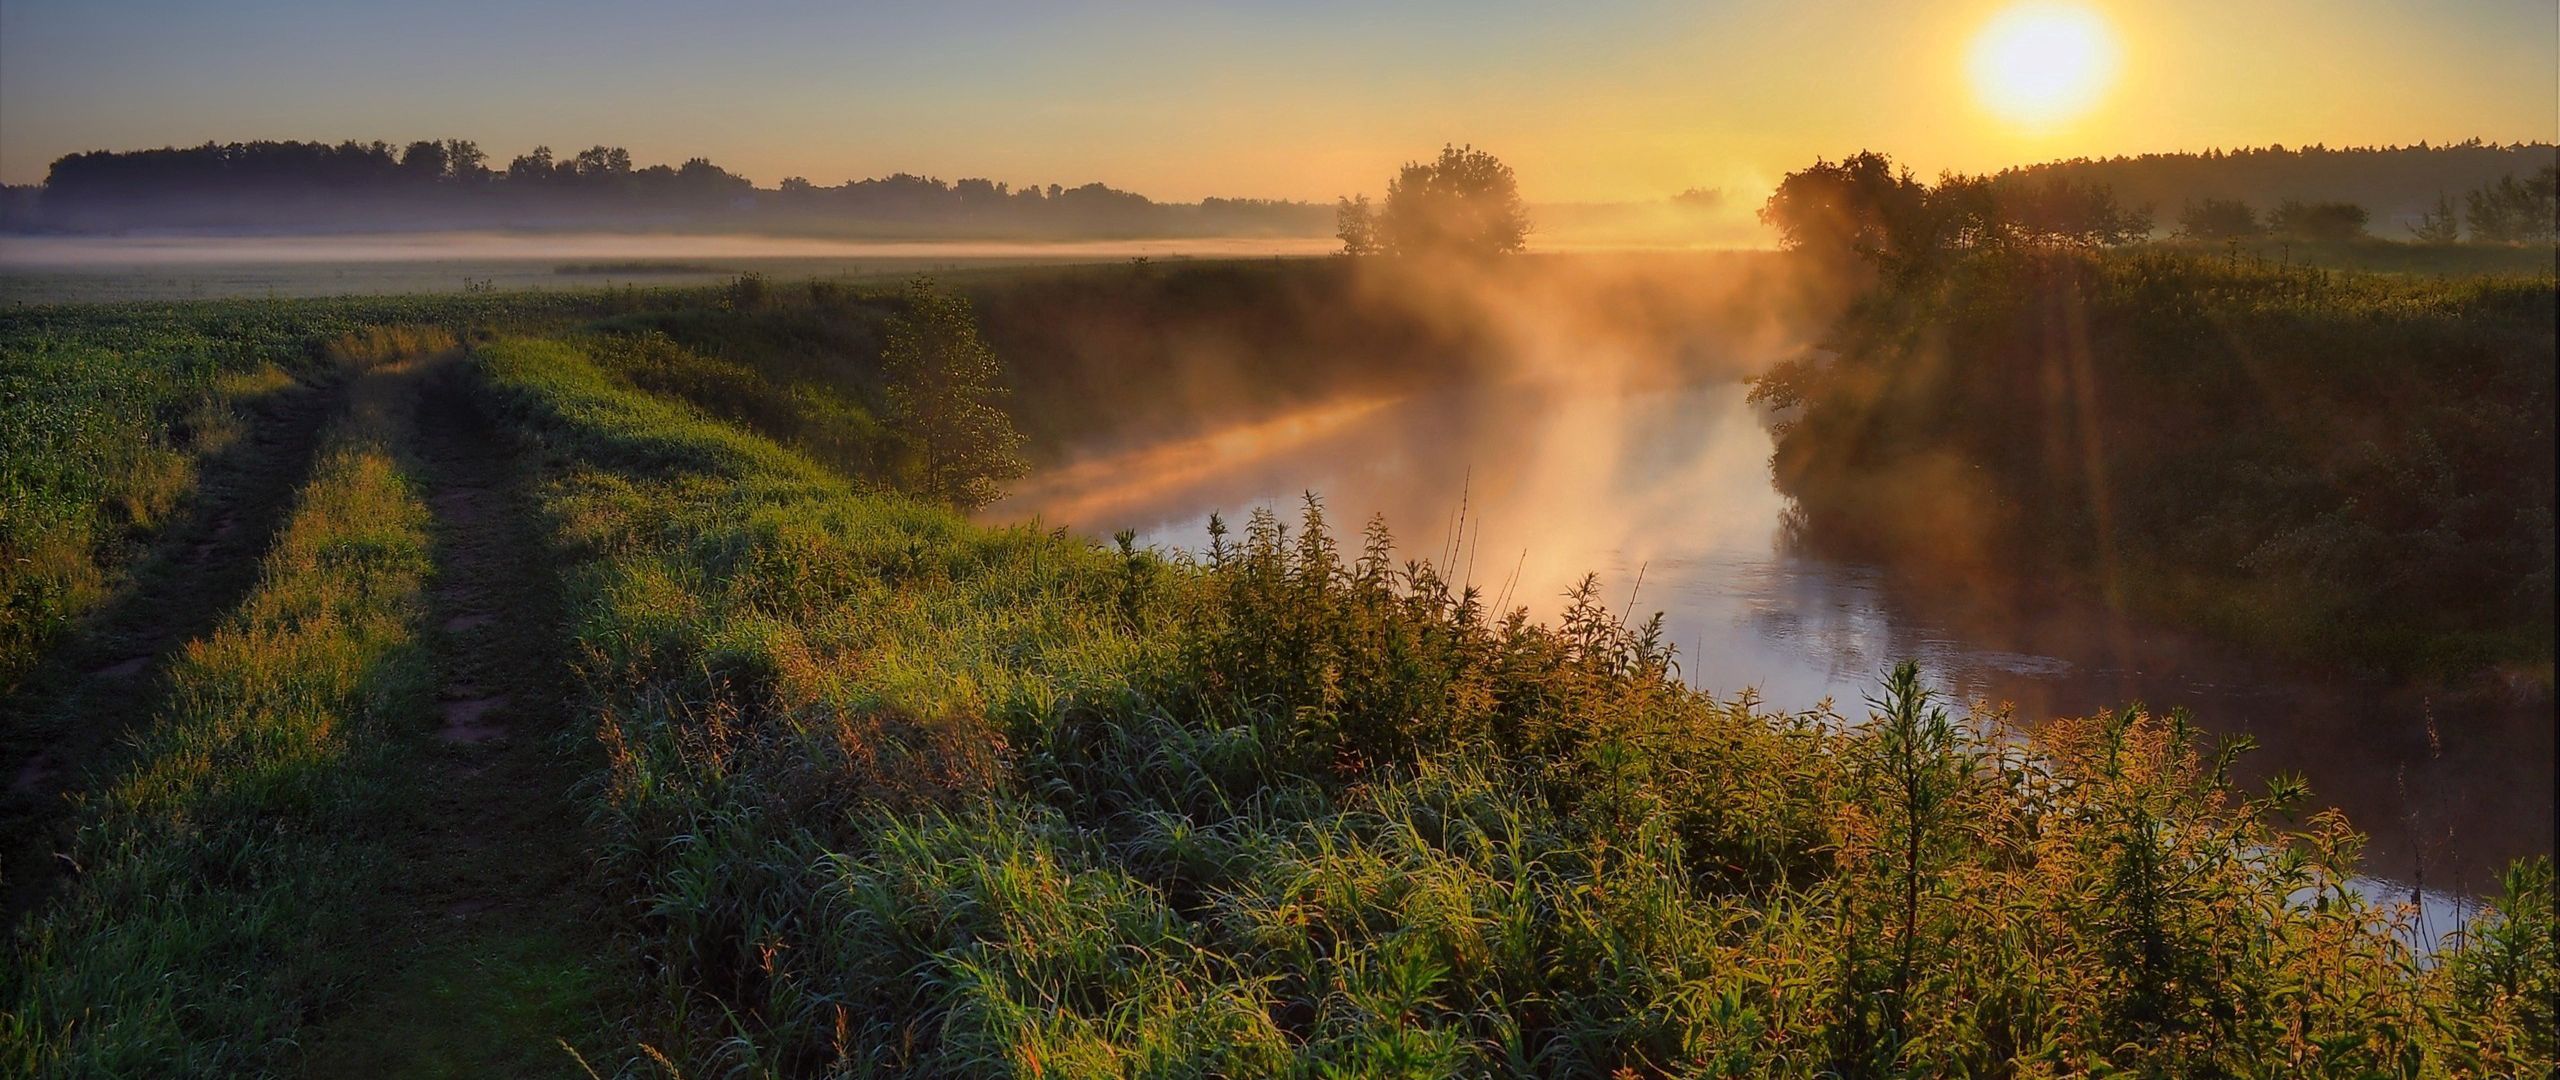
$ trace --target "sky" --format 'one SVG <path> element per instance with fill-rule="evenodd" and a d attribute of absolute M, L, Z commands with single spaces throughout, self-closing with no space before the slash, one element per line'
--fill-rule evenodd
<path fill-rule="evenodd" d="M 2077 156 L 2274 143 L 2339 145 L 2560 138 L 2560 6 L 2549 0 L 2084 0 L 2112 35 L 2117 72 L 2085 113 L 2029 128 L 1984 100 L 1967 72 L 1968 45 L 2014 0 L 1807 3 L 1784 0 L 1586 0 L 1568 5 L 1507 0 L 1205 4 L 730 2 L 455 0 L 421 3 L 368 0 L 0 0 L 0 182 L 34 183 L 66 152 L 259 139 L 476 139 L 497 164 L 540 143 L 564 152 L 600 143 L 627 146 L 642 164 L 705 156 L 766 186 L 796 175 L 824 184 L 897 172 L 1046 184 L 1097 181 L 1172 201 L 1217 196 L 1317 199 L 1380 190 L 1396 163 L 1469 142 L 1512 163 L 1531 202 L 1647 200 L 1694 187 L 1757 191 L 1815 157 L 1882 149 L 1928 175 Z"/>

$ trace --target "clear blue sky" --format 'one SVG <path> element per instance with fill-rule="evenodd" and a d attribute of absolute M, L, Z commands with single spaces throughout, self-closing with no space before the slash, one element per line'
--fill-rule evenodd
<path fill-rule="evenodd" d="M 797 174 L 824 183 L 900 170 L 1040 183 L 1098 180 L 1172 199 L 1214 194 L 1311 197 L 1375 188 L 1396 161 L 1469 140 L 1511 160 L 1533 199 L 1652 197 L 1694 185 L 1746 187 L 1820 154 L 1884 148 L 1930 172 L 2088 154 L 2257 143 L 2551 140 L 2560 124 L 2560 12 L 2550 0 L 2397 4 L 2374 0 L 2086 0 L 2121 39 L 2123 68 L 2092 112 L 2046 131 L 2009 130 L 1965 80 L 1965 45 L 2007 2 L 1791 4 L 1779 0 L 1423 3 L 1163 4 L 868 4 L 749 0 L 730 3 L 262 0 L 209 4 L 148 0 L 0 0 L 0 180 L 32 183 L 65 152 L 265 138 L 475 138 L 499 161 L 533 146 L 627 145 L 642 162 L 707 156 L 766 184 Z"/>

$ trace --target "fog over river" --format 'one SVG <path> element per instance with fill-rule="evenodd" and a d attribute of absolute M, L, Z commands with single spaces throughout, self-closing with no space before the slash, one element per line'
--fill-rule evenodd
<path fill-rule="evenodd" d="M 2212 644 L 2072 606 L 2021 612 L 1976 596 L 1922 594 L 1876 567 L 1821 558 L 1789 538 L 1786 499 L 1770 483 L 1768 423 L 1736 380 L 1620 385 L 1528 375 L 1471 389 L 1341 401 L 1174 442 L 1091 456 L 1024 482 L 988 518 L 1040 520 L 1098 538 L 1132 527 L 1146 544 L 1200 550 L 1212 510 L 1236 525 L 1255 507 L 1272 507 L 1294 523 L 1304 491 L 1320 493 L 1329 522 L 1346 535 L 1381 514 L 1397 535 L 1401 556 L 1444 564 L 1497 600 L 1552 619 L 1566 590 L 1586 571 L 1600 574 L 1609 605 L 1639 619 L 1661 610 L 1687 679 L 1723 697 L 1752 691 L 1771 709 L 1833 708 L 1856 721 L 1892 663 L 1917 658 L 1939 690 L 1962 702 L 2012 705 L 2019 720 L 2094 713 L 2128 701 L 2189 708 L 2208 733 L 2249 733 L 2262 745 L 2238 770 L 2252 787 L 2276 770 L 2305 773 L 2317 804 L 2340 806 L 2371 838 L 2367 863 L 2382 894 L 2486 891 L 2507 858 L 2552 850 L 2552 727 L 2548 713 L 2527 708 L 2438 709 L 2418 696 L 2253 662 Z M 2454 907 L 2430 895 L 2428 933 L 2451 930 Z"/>

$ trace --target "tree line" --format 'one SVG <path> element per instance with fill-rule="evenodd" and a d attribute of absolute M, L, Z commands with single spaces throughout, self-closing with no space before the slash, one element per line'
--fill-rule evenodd
<path fill-rule="evenodd" d="M 1935 184 L 1924 182 L 1883 154 L 1863 151 L 1835 162 L 1825 159 L 1786 175 L 1759 214 L 1788 248 L 1855 256 L 1889 269 L 1918 267 L 1949 251 L 2020 247 L 2103 249 L 2150 239 L 2158 230 L 2151 205 L 2128 206 L 2111 187 L 2066 170 L 2009 170 L 1987 176 L 1942 175 Z M 2555 172 L 2547 165 L 2525 181 L 2507 175 L 2472 189 L 2458 205 L 2447 193 L 2406 229 L 2419 243 L 2549 244 L 2555 239 Z M 2210 197 L 2185 202 L 2171 233 L 2181 239 L 2216 241 L 2268 238 L 2312 242 L 2343 242 L 2371 238 L 2372 213 L 2356 202 L 2285 197 L 2263 214 L 2245 199 Z"/>
<path fill-rule="evenodd" d="M 12 188 L 0 205 L 0 225 L 18 231 L 102 231 L 140 227 L 462 227 L 513 224 L 673 224 L 710 219 L 746 227 L 901 234 L 925 228 L 938 234 L 1077 235 L 1186 235 L 1283 232 L 1303 235 L 1321 229 L 1322 206 L 1287 201 L 1213 198 L 1194 204 L 1162 203 L 1099 183 L 1014 186 L 985 178 L 943 179 L 904 173 L 825 186 L 795 176 L 768 190 L 700 156 L 678 165 L 637 163 L 626 147 L 599 145 L 563 154 L 543 145 L 499 163 L 471 139 L 436 139 L 406 143 L 265 141 L 129 151 L 88 151 L 57 159 L 40 189 Z"/>
<path fill-rule="evenodd" d="M 2560 148 L 2548 142 L 2499 144 L 2473 139 L 2457 143 L 2344 147 L 2279 145 L 2065 160 L 2002 170 L 2000 176 L 2032 179 L 2059 176 L 2110 188 L 2128 203 L 2174 208 L 2209 199 L 2244 202 L 2270 209 L 2291 198 L 2304 204 L 2347 203 L 2366 208 L 2377 232 L 2391 232 L 2383 227 L 2414 223 L 2440 203 L 2443 195 L 2497 185 L 2505 177 L 2531 177 L 2560 160 Z"/>
<path fill-rule="evenodd" d="M 2405 228 L 2410 239 L 2418 243 L 2550 244 L 2560 230 L 2560 200 L 2555 200 L 2555 190 L 2560 188 L 2560 169 L 2549 166 L 2521 181 L 2511 174 L 2469 190 L 2458 203 L 2450 193 L 2443 193 Z M 2359 239 L 2368 235 L 2370 213 L 2360 205 L 2343 202 L 2306 202 L 2288 197 L 2262 216 L 2245 200 L 2208 198 L 2187 204 L 2180 217 L 2179 235 L 2198 240 L 2239 240 L 2269 237 L 2311 241 Z"/>
<path fill-rule="evenodd" d="M 2091 248 L 2123 245 L 2148 238 L 2154 227 L 2150 206 L 2126 206 L 2109 187 L 2064 176 L 1944 174 L 1932 185 L 1880 152 L 1862 151 L 1835 162 L 1825 159 L 1785 175 L 1759 212 L 1762 222 L 1778 232 L 1782 247 L 1843 261 L 1864 261 L 1893 272 L 1925 270 L 1950 252 L 2015 247 Z"/>

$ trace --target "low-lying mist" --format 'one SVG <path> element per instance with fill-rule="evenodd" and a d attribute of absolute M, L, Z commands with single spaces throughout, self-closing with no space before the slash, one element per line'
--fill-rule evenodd
<path fill-rule="evenodd" d="M 1168 544 L 1195 545 L 1211 509 L 1235 518 L 1260 505 L 1294 516 L 1304 493 L 1316 493 L 1340 528 L 1383 516 L 1408 555 L 1447 564 L 1496 598 L 1504 592 L 1540 611 L 1598 559 L 1640 565 L 1658 553 L 1731 543 L 1766 545 L 1783 502 L 1767 483 L 1768 435 L 1740 394 L 1740 380 L 1801 349 L 1822 327 L 1830 293 L 1778 255 L 1537 256 L 1492 262 L 1357 260 L 1322 282 L 1325 294 L 1291 296 L 1272 321 L 1227 319 L 1210 304 L 1197 321 L 1094 305 L 1046 327 L 1047 349 L 1129 355 L 1146 392 L 1125 395 L 1137 408 L 1113 409 L 1109 392 L 1080 394 L 1082 430 L 1060 439 L 1055 461 L 986 512 L 992 519 L 1036 518 L 1103 537 L 1126 527 Z M 991 335 L 1030 320 L 1016 296 L 988 300 Z M 1052 400 L 1063 392 L 1039 385 L 1034 396 Z M 1082 361 L 1055 370 L 1096 370 Z"/>
<path fill-rule="evenodd" d="M 1985 568 L 2003 581 L 1916 582 L 1900 570 L 1826 554 L 1796 540 L 1794 504 L 1773 485 L 1771 415 L 1747 401 L 1743 380 L 1827 337 L 1837 292 L 1777 256 L 1520 257 L 1494 264 L 1309 263 L 1278 281 L 1168 274 L 1145 304 L 1107 304 L 1071 285 L 984 295 L 980 311 L 1018 376 L 1025 416 L 1063 418 L 1038 429 L 1046 462 L 982 517 L 1069 527 L 1097 541 L 1129 528 L 1145 543 L 1201 551 L 1212 511 L 1240 531 L 1255 508 L 1269 508 L 1294 529 L 1310 491 L 1346 547 L 1373 515 L 1388 522 L 1402 559 L 1426 559 L 1479 590 L 1489 605 L 1552 620 L 1585 573 L 1599 574 L 1601 600 L 1636 621 L 1661 611 L 1684 678 L 1719 695 L 1753 691 L 1771 707 L 1809 710 L 1827 701 L 1851 716 L 1896 660 L 1919 659 L 1935 687 L 1959 701 L 2013 705 L 2020 721 L 2093 713 L 2131 702 L 2190 707 L 2209 730 L 2249 734 L 2271 749 L 2239 766 L 2244 782 L 2293 769 L 2370 834 L 2369 865 L 2381 876 L 2478 888 L 2480 867 L 2549 847 L 2547 771 L 2514 763 L 2548 758 L 2548 712 L 2471 708 L 2440 740 L 2410 722 L 2427 704 L 2359 682 L 2279 666 L 2223 643 L 2133 621 L 2018 565 Z"/>
<path fill-rule="evenodd" d="M 233 235 L 11 236 L 0 247 L 0 266 L 69 268 L 153 264 L 250 263 L 356 263 L 414 261 L 889 258 L 1005 259 L 1022 258 L 1090 260 L 1147 257 L 1244 257 L 1318 255 L 1335 246 L 1330 239 L 1279 236 L 1085 240 L 992 239 L 924 240 L 849 240 L 749 234 L 457 231 L 417 231 L 314 235 L 271 234 Z"/>

